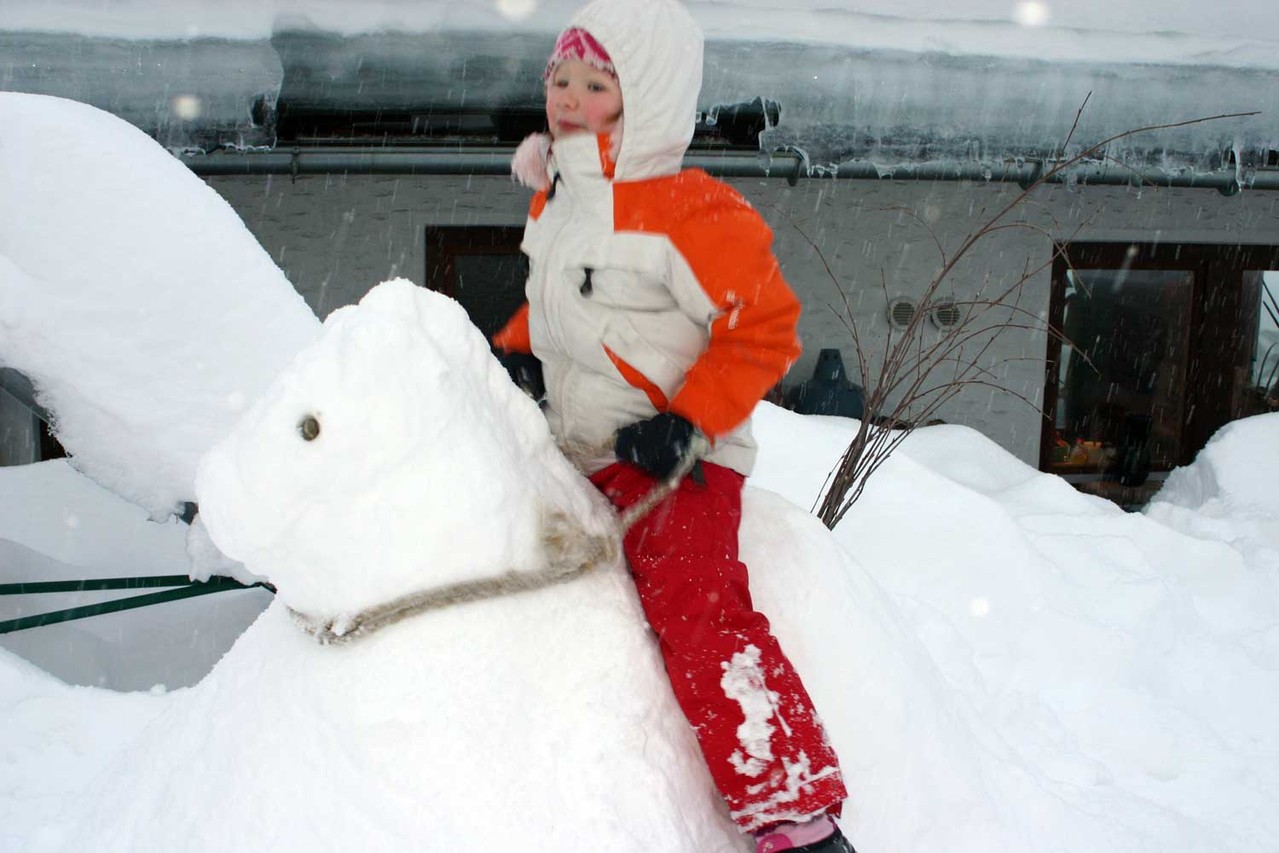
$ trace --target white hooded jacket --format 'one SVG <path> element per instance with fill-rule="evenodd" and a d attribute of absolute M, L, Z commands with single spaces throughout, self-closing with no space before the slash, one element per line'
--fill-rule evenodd
<path fill-rule="evenodd" d="M 613 141 L 606 135 L 574 134 L 553 143 L 547 164 L 551 186 L 534 197 L 521 248 L 529 257 L 528 304 L 494 340 L 498 347 L 531 352 L 543 362 L 549 424 L 566 452 L 589 474 L 613 462 L 613 437 L 618 428 L 666 410 L 687 418 L 713 441 L 708 460 L 748 474 L 756 451 L 749 429 L 749 415 L 762 396 L 779 381 L 800 351 L 794 330 L 800 310 L 771 253 L 772 234 L 741 195 L 698 170 L 681 171 L 682 159 L 694 132 L 702 66 L 702 35 L 678 0 L 597 0 L 580 9 L 569 25 L 587 30 L 611 56 L 621 88 L 625 129 L 614 160 Z"/>

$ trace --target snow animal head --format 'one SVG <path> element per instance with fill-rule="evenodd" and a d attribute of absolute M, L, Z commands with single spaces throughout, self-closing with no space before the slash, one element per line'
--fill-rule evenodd
<path fill-rule="evenodd" d="M 271 580 L 290 607 L 317 616 L 341 615 L 430 587 L 544 567 L 548 519 L 567 520 L 586 537 L 610 534 L 611 517 L 587 483 L 560 455 L 535 404 L 515 387 L 492 355 L 485 340 L 456 302 L 400 279 L 374 288 L 358 305 L 341 308 L 328 316 L 321 339 L 300 353 L 226 439 L 202 459 L 196 484 L 202 518 L 218 548 Z"/>

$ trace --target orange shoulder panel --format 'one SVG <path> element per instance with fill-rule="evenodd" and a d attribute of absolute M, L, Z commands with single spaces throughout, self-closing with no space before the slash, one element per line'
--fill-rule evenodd
<path fill-rule="evenodd" d="M 686 374 L 685 382 L 670 404 L 669 410 L 687 418 L 712 438 L 729 432 L 749 416 L 758 402 L 784 375 L 801 351 L 796 329 L 801 307 L 782 275 L 772 249 L 772 233 L 757 212 L 734 189 L 698 170 L 687 170 L 669 178 L 613 184 L 615 230 L 665 234 L 685 260 L 708 298 L 720 311 L 711 323 L 709 346 Z"/>

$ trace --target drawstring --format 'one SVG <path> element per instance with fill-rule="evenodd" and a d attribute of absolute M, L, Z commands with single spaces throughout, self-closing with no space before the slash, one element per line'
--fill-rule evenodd
<path fill-rule="evenodd" d="M 557 172 L 554 176 L 546 197 L 548 201 L 552 200 L 556 193 L 557 187 L 561 179 L 560 174 Z"/>

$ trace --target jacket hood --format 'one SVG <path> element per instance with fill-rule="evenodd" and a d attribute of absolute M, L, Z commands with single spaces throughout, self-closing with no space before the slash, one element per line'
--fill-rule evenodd
<path fill-rule="evenodd" d="M 700 28 L 679 0 L 595 0 L 578 10 L 568 25 L 585 29 L 606 49 L 613 62 L 622 93 L 625 128 L 613 175 L 614 180 L 638 180 L 678 173 L 696 124 L 697 104 L 702 82 L 703 38 Z"/>

